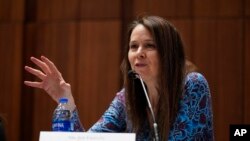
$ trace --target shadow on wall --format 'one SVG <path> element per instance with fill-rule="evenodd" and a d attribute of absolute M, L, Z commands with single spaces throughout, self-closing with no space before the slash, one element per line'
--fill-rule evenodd
<path fill-rule="evenodd" d="M 0 113 L 0 141 L 6 141 L 5 131 L 5 127 L 3 126 L 5 126 L 5 122 L 3 117 L 2 117 Z"/>

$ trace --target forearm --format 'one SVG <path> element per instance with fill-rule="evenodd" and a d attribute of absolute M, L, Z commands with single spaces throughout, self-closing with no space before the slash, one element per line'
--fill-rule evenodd
<path fill-rule="evenodd" d="M 105 112 L 99 120 L 87 131 L 90 132 L 121 132 L 125 131 L 126 127 L 125 114 L 125 108 L 124 101 L 125 97 L 124 95 L 124 91 L 122 91 L 118 93 L 110 105 L 110 106 Z M 83 127 L 80 121 L 78 113 L 77 108 L 75 108 L 72 113 L 72 121 L 74 125 L 74 127 L 73 131 L 78 131 L 78 132 L 82 131 L 86 131 Z"/>

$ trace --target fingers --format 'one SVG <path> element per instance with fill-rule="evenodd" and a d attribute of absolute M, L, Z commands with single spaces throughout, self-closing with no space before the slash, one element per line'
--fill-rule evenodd
<path fill-rule="evenodd" d="M 61 74 L 58 70 L 54 64 L 54 63 L 44 56 L 41 56 L 42 61 L 44 61 L 48 66 L 51 72 L 57 74 L 57 75 L 61 75 Z"/>
<path fill-rule="evenodd" d="M 28 66 L 25 66 L 25 70 L 32 74 L 36 76 L 42 80 L 45 80 L 43 79 L 47 76 L 41 71 L 36 69 L 34 69 Z"/>
<path fill-rule="evenodd" d="M 42 83 L 40 82 L 34 82 L 28 81 L 24 81 L 24 84 L 28 86 L 42 89 Z"/>
<path fill-rule="evenodd" d="M 50 72 L 50 70 L 46 64 L 46 63 L 34 57 L 29 58 L 31 59 L 31 61 L 41 68 L 43 72 L 45 72 L 47 74 L 51 73 Z"/>

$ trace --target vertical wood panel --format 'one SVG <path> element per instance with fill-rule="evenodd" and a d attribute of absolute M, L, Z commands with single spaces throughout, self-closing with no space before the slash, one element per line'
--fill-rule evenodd
<path fill-rule="evenodd" d="M 192 11 L 193 7 L 192 4 L 192 0 L 183 0 L 185 1 L 181 0 L 176 0 L 175 3 L 176 1 L 175 6 L 175 11 L 176 17 L 190 17 L 192 15 Z"/>
<path fill-rule="evenodd" d="M 216 37 L 217 33 L 216 21 L 214 20 L 195 20 L 194 23 L 194 38 L 192 41 L 194 46 L 193 49 L 192 53 L 195 64 L 197 64 L 200 70 L 206 77 L 207 78 L 211 88 L 211 92 L 213 96 L 216 96 L 216 79 L 215 81 L 216 75 L 215 77 L 216 70 L 216 66 L 217 48 L 217 41 Z"/>
<path fill-rule="evenodd" d="M 242 14 L 243 7 L 242 6 L 243 1 L 241 0 L 220 0 L 217 2 L 218 6 L 218 14 L 219 16 L 228 17 L 228 16 L 233 17 L 240 17 Z"/>
<path fill-rule="evenodd" d="M 147 13 L 145 14 L 147 14 L 151 12 L 152 12 L 152 5 L 149 4 L 150 1 L 149 0 L 145 1 L 141 0 L 134 0 L 133 3 L 133 5 L 131 4 L 133 6 L 133 10 L 132 13 L 134 17 L 137 17 L 139 15 Z"/>
<path fill-rule="evenodd" d="M 67 19 L 73 19 L 73 18 L 77 20 L 80 19 L 80 7 L 81 9 L 80 5 L 80 1 L 82 0 L 69 0 L 71 1 L 67 0 L 63 0 L 65 1 L 64 5 L 63 10 L 67 9 L 66 13 L 65 11 L 64 13 L 64 17 Z"/>
<path fill-rule="evenodd" d="M 31 88 L 27 86 L 23 85 L 22 92 L 23 93 L 21 99 L 21 108 L 20 112 L 22 113 L 21 116 L 20 120 L 23 121 L 19 124 L 22 128 L 22 130 L 20 132 L 20 140 L 31 141 L 34 135 L 33 134 L 33 113 L 34 93 L 34 89 Z M 23 36 L 24 36 L 23 46 L 25 47 L 23 50 L 23 64 L 28 66 L 32 66 L 35 64 L 32 64 L 29 58 L 35 55 L 34 52 L 34 48 L 36 44 L 36 37 L 37 33 L 36 26 L 33 24 L 26 24 L 28 25 L 24 25 L 24 32 Z M 23 71 L 23 80 L 34 80 L 32 75 L 28 74 L 24 69 Z"/>
<path fill-rule="evenodd" d="M 244 54 L 244 72 L 245 76 L 244 77 L 244 112 L 244 123 L 246 124 L 250 124 L 250 94 L 249 96 L 250 92 L 250 47 L 250 19 L 247 19 L 245 22 L 246 28 L 244 34 L 245 39 Z"/>
<path fill-rule="evenodd" d="M 0 0 L 0 21 L 4 21 L 8 20 L 10 13 L 9 8 L 10 10 L 11 2 L 10 0 Z"/>
<path fill-rule="evenodd" d="M 196 17 L 213 17 L 217 15 L 217 9 L 218 5 L 217 4 L 218 0 L 194 0 L 193 3 L 194 1 L 194 5 L 193 9 L 194 7 L 193 13 L 194 11 L 193 15 Z"/>
<path fill-rule="evenodd" d="M 192 57 L 193 45 L 191 41 L 192 41 L 193 37 L 193 32 L 192 21 L 188 19 L 189 20 L 183 19 L 179 19 L 177 20 L 172 20 L 173 25 L 176 27 L 182 38 L 184 45 L 186 56 L 188 59 L 192 61 Z"/>
<path fill-rule="evenodd" d="M 142 0 L 135 0 L 134 3 L 134 16 L 140 15 L 143 14 L 147 14 L 151 15 L 152 14 L 165 17 L 176 17 L 191 16 L 191 4 L 192 4 L 191 0 L 184 0 L 186 1 L 180 0 L 146 0 L 148 1 Z"/>
<path fill-rule="evenodd" d="M 12 21 L 22 21 L 24 18 L 24 0 L 0 0 L 0 21 L 6 21 L 4 22 L 9 21 L 9 22 Z"/>
<path fill-rule="evenodd" d="M 37 8 L 33 10 L 35 11 L 29 11 L 32 12 L 37 12 L 37 14 L 35 16 L 38 22 L 39 21 L 45 21 L 49 20 L 51 16 L 50 17 L 51 13 L 51 5 L 50 0 L 37 0 L 37 5 L 35 5 L 36 7 Z"/>
<path fill-rule="evenodd" d="M 242 123 L 243 115 L 243 100 L 243 86 L 242 82 L 243 78 L 242 73 L 242 43 L 242 31 L 241 22 L 238 20 L 222 20 L 218 22 L 218 50 L 217 50 L 219 54 L 217 59 L 218 63 L 217 70 L 218 92 L 218 98 L 219 102 L 217 109 L 218 109 L 217 113 L 217 122 L 219 126 L 217 131 L 220 135 L 225 137 L 218 138 L 218 140 L 229 140 L 229 133 L 228 135 L 229 128 L 229 124 L 238 124 Z M 220 132 L 218 130 L 222 131 Z"/>
<path fill-rule="evenodd" d="M 79 76 L 77 81 L 78 87 L 77 103 L 80 110 L 80 116 L 86 128 L 87 129 L 97 121 L 110 104 L 111 100 L 115 97 L 115 93 L 119 90 L 120 82 L 119 80 L 120 76 L 120 67 L 119 69 L 120 61 L 120 22 L 115 20 L 113 21 L 89 21 L 81 23 L 80 46 L 79 55 L 78 74 Z"/>
<path fill-rule="evenodd" d="M 10 0 L 12 1 L 11 6 L 11 18 L 15 21 L 20 21 L 20 22 L 24 20 L 24 8 L 25 0 Z"/>
<path fill-rule="evenodd" d="M 36 16 L 38 21 L 42 21 L 67 20 L 72 20 L 79 19 L 80 13 L 80 9 L 79 3 L 80 5 L 80 0 L 52 0 L 54 1 L 48 0 L 37 0 L 37 2 L 35 6 L 38 7 L 34 10 L 36 10 L 37 14 Z"/>
<path fill-rule="evenodd" d="M 106 1 L 100 0 L 82 0 L 80 4 L 80 10 L 81 18 L 101 18 L 99 19 L 108 18 L 116 18 L 120 17 L 121 13 L 119 12 L 121 12 L 120 7 L 121 9 L 121 0 L 104 0 Z"/>
<path fill-rule="evenodd" d="M 80 10 L 79 9 L 79 5 L 80 1 L 78 0 L 54 0 L 50 2 L 51 4 L 51 19 L 66 19 L 66 20 L 70 19 L 74 19 L 79 18 L 80 13 L 79 15 Z"/>
<path fill-rule="evenodd" d="M 243 14 L 249 18 L 250 16 L 250 1 L 248 0 L 243 1 L 245 2 L 244 5 L 245 6 L 241 8 L 244 8 L 245 13 Z"/>
<path fill-rule="evenodd" d="M 0 81 L 1 91 L 0 96 L 2 101 L 0 103 L 0 111 L 6 119 L 7 121 L 6 127 L 7 131 L 7 139 L 11 141 L 14 141 L 19 139 L 19 129 L 20 108 L 19 110 L 20 105 L 21 89 L 22 84 L 21 79 L 21 72 L 22 66 L 21 68 L 22 61 L 21 63 L 22 53 L 22 24 L 0 24 L 0 62 L 1 66 L 0 73 Z"/>
<path fill-rule="evenodd" d="M 67 9 L 69 8 L 63 7 L 67 5 L 64 5 L 65 1 L 63 0 L 53 0 L 48 3 L 52 4 L 50 5 L 51 7 L 50 12 L 51 10 L 51 20 L 62 19 L 63 19 L 67 16 L 64 15 L 64 13 L 69 10 Z M 69 2 L 73 1 L 74 3 L 74 0 L 73 0 L 69 1 Z"/>
<path fill-rule="evenodd" d="M 226 17 L 230 16 L 231 17 L 237 17 L 241 16 L 242 12 L 242 0 L 201 0 L 203 1 L 198 0 L 194 0 L 194 15 L 197 17 L 215 17 L 219 16 L 223 17 L 227 16 Z"/>

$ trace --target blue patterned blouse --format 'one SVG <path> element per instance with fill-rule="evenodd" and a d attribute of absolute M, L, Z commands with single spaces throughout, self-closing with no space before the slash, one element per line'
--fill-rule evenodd
<path fill-rule="evenodd" d="M 175 121 L 171 130 L 169 134 L 169 141 L 189 141 L 193 140 L 204 141 L 210 141 L 214 140 L 213 131 L 213 123 L 211 97 L 207 81 L 200 73 L 193 72 L 188 74 L 185 81 L 184 93 L 181 99 L 180 103 L 180 107 Z M 99 121 L 94 124 L 87 132 L 132 132 L 132 127 L 130 123 L 127 118 L 127 115 L 125 107 L 125 95 L 124 89 L 117 93 L 117 94 L 110 106 L 102 116 Z M 136 141 L 145 141 L 152 140 L 153 136 L 153 130 L 150 129 L 148 124 L 146 123 L 142 131 L 136 135 Z M 77 110 L 74 110 L 73 115 L 74 127 L 74 131 L 85 131 L 79 119 L 78 115 Z"/>

